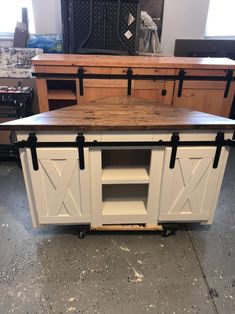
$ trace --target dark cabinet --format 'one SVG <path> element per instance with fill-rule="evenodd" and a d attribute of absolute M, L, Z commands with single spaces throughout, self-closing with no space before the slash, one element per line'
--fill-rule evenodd
<path fill-rule="evenodd" d="M 107 54 L 134 55 L 138 53 L 138 37 L 140 17 L 140 0 L 61 0 L 64 49 L 64 53 L 78 53 Z"/>

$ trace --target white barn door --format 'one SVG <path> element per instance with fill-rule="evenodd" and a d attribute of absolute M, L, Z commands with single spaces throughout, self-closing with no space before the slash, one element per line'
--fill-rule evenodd
<path fill-rule="evenodd" d="M 38 214 L 38 220 L 40 224 L 55 223 L 53 224 L 60 223 L 64 224 L 69 223 L 89 223 L 91 219 L 90 216 L 89 167 L 87 156 L 88 152 L 85 148 L 85 170 L 79 170 L 78 150 L 75 148 L 38 148 L 37 153 L 39 168 L 38 172 L 32 169 L 30 151 L 30 150 L 27 151 L 32 181 L 32 184 L 36 206 L 36 210 Z"/>
<path fill-rule="evenodd" d="M 169 166 L 171 154 L 171 148 L 166 148 L 164 162 L 160 202 L 159 222 L 170 221 L 208 221 L 211 213 L 214 209 L 215 204 L 214 199 L 219 196 L 217 186 L 219 181 L 220 165 L 222 162 L 224 152 L 224 148 L 222 149 L 220 161 L 219 165 L 217 169 L 213 169 L 213 164 L 216 147 L 182 147 L 177 150 L 176 160 L 174 169 L 170 169 Z"/>

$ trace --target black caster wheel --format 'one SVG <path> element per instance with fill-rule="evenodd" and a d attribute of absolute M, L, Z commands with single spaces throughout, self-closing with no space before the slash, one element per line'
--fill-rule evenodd
<path fill-rule="evenodd" d="M 178 227 L 178 225 L 176 224 L 170 223 L 172 224 L 164 224 L 162 225 L 163 229 L 162 234 L 163 237 L 167 237 L 173 235 L 175 235 Z"/>
<path fill-rule="evenodd" d="M 84 239 L 87 233 L 87 231 L 85 229 L 81 229 L 83 230 L 80 230 L 79 235 L 79 239 Z"/>
<path fill-rule="evenodd" d="M 169 237 L 167 236 L 175 235 L 176 234 L 176 230 L 170 229 L 166 229 L 162 231 L 162 237 Z"/>

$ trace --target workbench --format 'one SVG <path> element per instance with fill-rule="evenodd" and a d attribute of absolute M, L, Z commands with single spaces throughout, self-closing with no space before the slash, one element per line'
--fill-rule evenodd
<path fill-rule="evenodd" d="M 132 97 L 115 97 L 96 101 L 87 104 L 68 107 L 1 124 L 0 130 L 12 129 L 16 131 L 18 140 L 16 144 L 19 148 L 32 219 L 34 228 L 43 224 L 72 224 L 89 225 L 93 228 L 101 228 L 116 225 L 139 225 L 150 229 L 164 223 L 185 222 L 198 222 L 208 224 L 212 224 L 230 147 L 234 145 L 232 138 L 235 127 L 235 121 L 222 117 L 183 108 L 175 108 Z"/>
<path fill-rule="evenodd" d="M 235 90 L 235 61 L 225 58 L 196 58 L 174 57 L 134 56 L 77 55 L 67 54 L 42 54 L 32 59 L 35 70 L 36 83 L 39 100 L 39 110 L 43 112 L 71 105 L 80 104 L 107 97 L 128 95 L 132 97 L 138 97 L 174 107 L 182 107 L 223 116 L 229 117 Z"/>

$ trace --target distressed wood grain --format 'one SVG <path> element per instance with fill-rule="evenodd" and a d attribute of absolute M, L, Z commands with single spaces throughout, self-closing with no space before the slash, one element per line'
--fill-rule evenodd
<path fill-rule="evenodd" d="M 126 97 L 114 97 L 98 100 L 80 105 L 73 106 L 32 116 L 25 118 L 0 124 L 0 130 L 69 130 L 78 131 L 123 130 L 148 130 L 191 129 L 222 129 L 235 129 L 235 120 L 225 118 L 184 108 L 178 108 L 167 105 L 160 105 L 155 102 L 132 97 L 124 96 Z"/>

